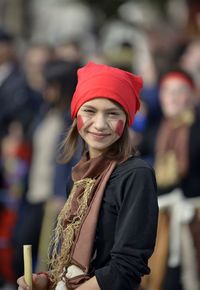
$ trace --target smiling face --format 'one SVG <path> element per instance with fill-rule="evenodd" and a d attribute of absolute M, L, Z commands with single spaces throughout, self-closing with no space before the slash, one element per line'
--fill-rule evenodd
<path fill-rule="evenodd" d="M 77 114 L 77 128 L 81 136 L 88 146 L 90 157 L 92 158 L 96 157 L 100 155 L 119 139 L 123 133 L 126 121 L 126 115 L 122 108 L 115 103 L 107 99 L 103 98 L 97 98 L 83 104 L 80 108 Z"/>

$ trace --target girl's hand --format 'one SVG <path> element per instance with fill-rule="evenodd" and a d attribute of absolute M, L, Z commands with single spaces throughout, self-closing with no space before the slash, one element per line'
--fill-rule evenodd
<path fill-rule="evenodd" d="M 44 274 L 33 274 L 32 277 L 32 282 L 33 280 L 32 286 L 32 290 L 47 290 L 48 286 L 48 279 L 46 275 Z M 27 284 L 24 279 L 24 276 L 23 276 L 17 279 L 18 289 L 19 290 L 30 290 L 30 288 Z"/>

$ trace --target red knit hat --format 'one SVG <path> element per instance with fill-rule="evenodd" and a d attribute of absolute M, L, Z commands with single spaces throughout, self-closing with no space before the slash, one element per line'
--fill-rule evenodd
<path fill-rule="evenodd" d="M 167 73 L 161 78 L 160 83 L 161 86 L 166 80 L 173 78 L 180 79 L 186 83 L 193 89 L 194 89 L 194 84 L 192 79 L 188 74 L 183 71 L 172 71 Z"/>
<path fill-rule="evenodd" d="M 71 106 L 71 115 L 73 120 L 75 118 L 80 107 L 86 102 L 95 98 L 101 97 L 102 98 L 107 98 L 116 102 L 120 104 L 128 115 L 128 124 L 130 125 L 133 123 L 134 117 L 136 113 L 140 106 L 139 94 L 143 84 L 142 78 L 131 73 L 123 70 L 102 64 L 96 64 L 90 61 L 88 64 L 78 70 L 78 81 L 76 89 L 72 99 Z"/>

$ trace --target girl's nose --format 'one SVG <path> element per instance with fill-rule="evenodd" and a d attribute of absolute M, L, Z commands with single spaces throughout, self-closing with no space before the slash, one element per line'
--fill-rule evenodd
<path fill-rule="evenodd" d="M 95 116 L 95 120 L 94 125 L 97 130 L 102 130 L 106 128 L 107 126 L 106 118 L 105 118 L 104 114 L 100 114 L 102 113 L 98 114 Z"/>

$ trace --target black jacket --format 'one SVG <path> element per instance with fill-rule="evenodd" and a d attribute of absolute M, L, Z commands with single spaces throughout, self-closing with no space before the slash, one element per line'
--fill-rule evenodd
<path fill-rule="evenodd" d="M 152 253 L 154 248 L 156 235 L 158 210 L 156 182 L 152 168 L 145 162 L 139 158 L 133 157 L 121 164 L 114 170 L 107 185 L 102 203 L 96 235 L 95 249 L 95 258 L 92 264 L 93 268 L 91 271 L 94 271 L 99 285 L 102 290 L 133 290 L 138 288 L 142 276 L 149 273 L 148 260 Z"/>

